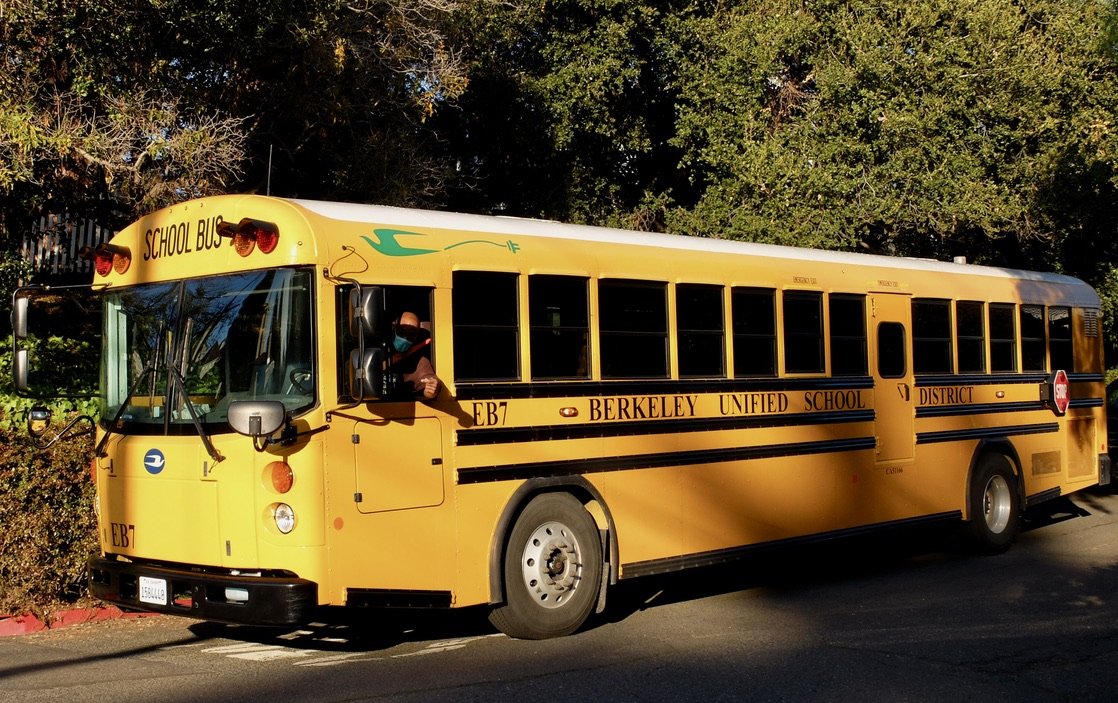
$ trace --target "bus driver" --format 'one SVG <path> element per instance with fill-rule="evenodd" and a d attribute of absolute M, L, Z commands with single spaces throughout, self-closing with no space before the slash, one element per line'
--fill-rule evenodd
<path fill-rule="evenodd" d="M 422 395 L 425 400 L 434 399 L 438 394 L 441 384 L 426 354 L 420 353 L 431 343 L 431 337 L 428 331 L 420 327 L 418 318 L 414 312 L 404 311 L 393 325 L 394 333 L 390 368 L 394 371 L 400 373 L 405 389 L 410 385 L 412 392 Z"/>

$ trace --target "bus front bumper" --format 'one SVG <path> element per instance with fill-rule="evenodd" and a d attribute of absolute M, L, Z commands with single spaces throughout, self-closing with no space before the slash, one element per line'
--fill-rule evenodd
<path fill-rule="evenodd" d="M 217 574 L 99 558 L 92 558 L 88 570 L 91 594 L 97 598 L 122 607 L 230 623 L 278 626 L 299 624 L 308 621 L 317 604 L 317 583 L 297 578 Z"/>

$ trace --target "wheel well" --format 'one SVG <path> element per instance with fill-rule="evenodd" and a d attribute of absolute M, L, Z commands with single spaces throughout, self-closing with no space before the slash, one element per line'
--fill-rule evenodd
<path fill-rule="evenodd" d="M 615 584 L 618 579 L 618 555 L 616 535 L 613 520 L 607 504 L 596 488 L 579 475 L 544 479 L 533 479 L 526 482 L 517 489 L 507 503 L 500 516 L 493 534 L 489 554 L 490 604 L 498 604 L 505 600 L 503 570 L 504 556 L 510 531 L 526 505 L 536 496 L 546 493 L 567 493 L 582 503 L 597 525 L 602 539 L 602 553 L 609 576 L 609 584 Z"/>
<path fill-rule="evenodd" d="M 996 456 L 1002 458 L 1008 464 L 1016 479 L 1016 489 L 1020 505 L 1024 505 L 1025 500 L 1023 470 L 1019 455 L 1011 443 L 1006 439 L 995 439 L 993 440 L 982 440 L 973 453 L 965 485 L 965 506 L 968 511 L 971 504 L 971 497 L 970 493 L 973 483 L 973 477 L 980 463 L 989 456 Z M 969 521 L 972 517 L 968 514 L 965 518 Z"/>

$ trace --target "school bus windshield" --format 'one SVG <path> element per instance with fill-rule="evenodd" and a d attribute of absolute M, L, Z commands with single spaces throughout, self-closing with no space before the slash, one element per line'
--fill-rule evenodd
<path fill-rule="evenodd" d="M 104 348 L 101 387 L 101 417 L 107 421 L 119 417 L 115 430 L 143 434 L 190 431 L 195 427 L 193 414 L 208 432 L 227 431 L 227 407 L 234 400 L 280 400 L 295 414 L 315 404 L 311 271 L 306 269 L 272 269 L 190 280 L 142 285 L 106 294 Z"/>

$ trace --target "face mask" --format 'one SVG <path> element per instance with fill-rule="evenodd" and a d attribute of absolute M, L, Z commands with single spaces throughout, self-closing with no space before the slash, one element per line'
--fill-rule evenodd
<path fill-rule="evenodd" d="M 403 337 L 396 335 L 393 342 L 393 346 L 396 351 L 402 353 L 408 351 L 412 345 L 410 341 Z"/>

